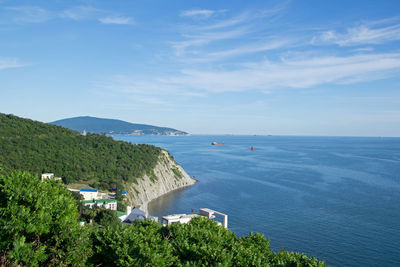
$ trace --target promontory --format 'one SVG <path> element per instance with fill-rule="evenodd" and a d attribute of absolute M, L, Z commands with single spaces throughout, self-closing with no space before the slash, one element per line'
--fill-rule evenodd
<path fill-rule="evenodd" d="M 26 171 L 37 174 L 50 172 L 62 178 L 63 183 L 69 186 L 94 188 L 107 191 L 113 188 L 123 188 L 127 193 L 127 204 L 134 206 L 140 206 L 160 196 L 173 190 L 194 184 L 195 180 L 191 178 L 166 150 L 150 145 L 142 144 L 134 144 L 122 141 L 117 141 L 110 137 L 103 134 L 89 134 L 83 135 L 79 132 L 53 125 L 0 113 L 0 168 L 5 171 L 18 170 Z"/>

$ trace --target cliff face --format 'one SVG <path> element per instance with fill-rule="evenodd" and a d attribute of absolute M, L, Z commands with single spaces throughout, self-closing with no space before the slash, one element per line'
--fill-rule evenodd
<path fill-rule="evenodd" d="M 158 162 L 154 170 L 155 177 L 151 177 L 146 174 L 142 179 L 138 179 L 136 183 L 132 183 L 127 186 L 127 198 L 130 205 L 135 206 L 140 206 L 143 210 L 147 212 L 147 203 L 157 198 L 162 195 L 177 189 L 192 185 L 197 181 L 193 179 L 183 170 L 183 168 L 172 159 L 167 152 L 163 150 L 161 154 Z"/>

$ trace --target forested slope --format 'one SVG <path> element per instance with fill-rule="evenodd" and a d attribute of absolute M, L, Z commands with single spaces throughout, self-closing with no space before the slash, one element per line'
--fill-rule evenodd
<path fill-rule="evenodd" d="M 18 170 L 28 171 L 37 174 L 48 172 L 53 172 L 57 176 L 62 176 L 64 183 L 86 183 L 99 188 L 109 188 L 121 183 L 132 182 L 146 174 L 153 176 L 153 170 L 157 162 L 162 149 L 148 145 L 136 145 L 120 141 L 116 141 L 104 135 L 90 134 L 83 136 L 79 133 L 62 127 L 0 113 L 0 165 L 5 171 Z"/>

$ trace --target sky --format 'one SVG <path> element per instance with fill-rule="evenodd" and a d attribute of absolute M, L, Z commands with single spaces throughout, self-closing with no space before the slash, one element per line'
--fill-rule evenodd
<path fill-rule="evenodd" d="M 346 136 L 400 136 L 400 1 L 332 0 L 276 1 L 196 0 L 138 0 L 132 1 L 48 0 L 0 0 L 0 112 L 46 122 L 77 116 L 90 116 L 119 119 L 131 122 L 170 127 L 196 134 L 249 134 Z"/>

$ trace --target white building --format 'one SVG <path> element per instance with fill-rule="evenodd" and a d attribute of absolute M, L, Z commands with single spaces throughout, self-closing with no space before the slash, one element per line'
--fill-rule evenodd
<path fill-rule="evenodd" d="M 201 216 L 205 217 L 209 219 L 214 219 L 216 214 L 217 215 L 221 216 L 223 220 L 223 224 L 224 228 L 228 228 L 228 215 L 219 212 L 206 208 L 200 208 L 198 214 L 176 214 L 164 216 L 162 218 L 162 222 L 160 222 L 164 225 L 168 225 L 179 222 L 180 223 L 185 224 L 189 222 L 192 219 L 196 217 Z M 222 225 L 221 223 L 217 221 L 218 225 Z"/>
<path fill-rule="evenodd" d="M 171 215 L 163 216 L 162 219 L 161 223 L 164 225 L 169 225 L 175 223 L 179 223 L 186 224 L 187 223 L 192 219 L 199 216 L 198 214 L 173 214 Z"/>
<path fill-rule="evenodd" d="M 44 173 L 41 175 L 41 179 L 42 183 L 45 179 L 54 179 L 54 173 Z"/>
<path fill-rule="evenodd" d="M 126 213 L 126 214 L 119 217 L 119 218 L 123 223 L 128 224 L 132 223 L 133 221 L 140 220 L 148 219 L 153 220 L 157 222 L 158 220 L 158 218 L 153 216 L 148 215 L 147 213 L 142 210 L 138 209 L 140 208 L 135 208 L 132 210 L 133 209 L 129 206 L 127 206 Z"/>
<path fill-rule="evenodd" d="M 41 176 L 41 180 L 42 182 L 47 179 L 62 180 L 62 178 L 60 177 L 56 177 L 55 178 L 54 173 L 43 173 Z"/>
<path fill-rule="evenodd" d="M 98 190 L 94 189 L 81 189 L 80 188 L 79 193 L 83 196 L 84 200 L 90 200 L 97 199 L 98 195 Z"/>
<path fill-rule="evenodd" d="M 117 210 L 117 200 L 113 199 L 94 199 L 90 200 L 86 200 L 82 201 L 82 202 L 84 206 L 88 206 L 91 208 L 94 206 L 103 207 L 107 209 L 113 210 Z"/>

